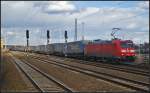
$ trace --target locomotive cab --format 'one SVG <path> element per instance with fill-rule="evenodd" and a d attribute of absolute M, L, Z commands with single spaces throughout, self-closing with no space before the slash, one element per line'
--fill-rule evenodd
<path fill-rule="evenodd" d="M 135 59 L 135 50 L 133 46 L 134 46 L 132 41 L 131 41 L 127 40 L 129 41 L 124 41 L 120 42 L 121 44 L 120 43 L 121 47 L 121 56 L 126 58 L 126 59 L 134 61 Z"/>
<path fill-rule="evenodd" d="M 114 49 L 116 49 L 115 54 L 119 59 L 127 61 L 134 61 L 135 59 L 135 51 L 133 42 L 130 40 L 113 40 L 113 43 L 115 47 Z"/>
<path fill-rule="evenodd" d="M 119 54 L 121 57 L 122 58 L 129 61 L 134 61 L 135 59 L 135 51 L 133 43 L 131 40 L 127 40 L 123 41 L 120 41 L 120 53 Z"/>

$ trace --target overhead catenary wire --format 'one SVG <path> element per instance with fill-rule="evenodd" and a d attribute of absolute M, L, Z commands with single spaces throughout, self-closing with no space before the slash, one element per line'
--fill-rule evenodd
<path fill-rule="evenodd" d="M 110 23 L 115 23 L 116 21 L 116 24 L 113 24 L 118 26 L 120 23 L 120 22 L 127 21 L 130 19 L 140 16 L 144 15 L 146 13 L 140 13 L 140 14 L 128 17 L 123 18 L 116 20 L 115 20 Z"/>
<path fill-rule="evenodd" d="M 111 21 L 114 22 L 116 21 L 117 23 L 128 20 L 136 17 L 144 15 L 146 13 L 142 13 L 140 14 L 128 17 L 122 18 L 117 20 Z M 119 21 L 120 22 L 118 22 L 118 21 Z"/>
<path fill-rule="evenodd" d="M 30 23 L 31 21 L 33 21 L 34 18 L 36 18 L 36 15 L 38 15 L 36 14 L 38 12 L 38 10 L 37 11 L 33 11 L 32 14 L 31 13 L 26 14 L 26 18 L 23 18 L 23 21 L 21 22 L 26 23 L 24 24 L 25 25 L 25 27 L 28 27 L 26 29 L 28 29 L 28 30 L 32 31 L 31 29 L 28 28 L 30 27 L 30 24 L 27 23 Z M 36 41 L 38 41 L 37 43 L 39 44 L 40 43 L 40 40 L 36 39 Z M 25 21 L 28 19 L 28 21 L 30 21 L 30 22 Z M 38 28 L 38 29 L 40 29 Z M 33 17 L 34 17 L 34 18 Z M 40 31 L 39 31 L 40 32 Z"/>
<path fill-rule="evenodd" d="M 123 21 L 127 21 L 126 20 L 134 18 L 140 16 L 144 15 L 146 13 L 142 13 L 132 16 L 123 18 L 116 20 L 115 20 L 110 23 L 115 23 L 113 22 L 119 23 Z M 116 4 L 118 6 L 119 6 L 125 3 L 124 1 L 121 1 Z M 103 19 L 103 23 L 104 25 L 104 21 Z M 127 1 L 126 0 L 126 2 L 127 2 Z"/>

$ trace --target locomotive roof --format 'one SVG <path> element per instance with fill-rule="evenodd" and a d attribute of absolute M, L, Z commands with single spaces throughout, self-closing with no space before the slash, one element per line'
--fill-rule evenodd
<path fill-rule="evenodd" d="M 80 41 L 76 41 L 68 42 L 69 43 L 80 42 L 90 42 L 92 40 L 78 40 Z"/>
<path fill-rule="evenodd" d="M 81 43 L 79 42 L 84 43 L 88 43 L 86 44 L 90 43 L 89 44 L 91 43 L 96 44 L 109 44 L 113 42 L 111 41 L 119 40 L 117 41 L 126 42 L 133 42 L 130 40 L 125 40 L 117 39 L 107 40 L 97 39 L 95 40 L 81 40 L 77 41 L 67 42 L 68 43 Z M 47 45 L 53 45 L 66 44 L 64 43 L 52 43 L 50 44 Z"/>
<path fill-rule="evenodd" d="M 112 43 L 112 40 L 106 40 L 96 39 L 95 41 L 94 39 L 92 43 L 98 43 L 103 44 Z"/>
<path fill-rule="evenodd" d="M 68 43 L 76 43 L 80 42 L 85 43 L 91 42 L 91 40 L 81 40 L 77 41 L 67 42 Z M 64 43 L 50 43 L 52 44 L 47 44 L 49 45 L 62 44 L 66 44 Z"/>
<path fill-rule="evenodd" d="M 93 43 L 97 44 L 95 43 L 103 44 L 109 44 L 113 42 L 114 41 L 127 42 L 132 42 L 132 40 L 126 40 L 116 39 L 108 40 L 96 39 L 97 40 L 93 40 L 92 44 Z"/>

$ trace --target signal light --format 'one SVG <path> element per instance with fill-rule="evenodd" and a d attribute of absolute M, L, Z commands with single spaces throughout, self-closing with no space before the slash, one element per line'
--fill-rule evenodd
<path fill-rule="evenodd" d="M 26 30 L 26 38 L 29 38 L 29 30 Z"/>
<path fill-rule="evenodd" d="M 66 40 L 68 38 L 67 33 L 67 31 L 65 31 L 65 36 L 64 34 L 65 38 Z"/>
<path fill-rule="evenodd" d="M 49 30 L 47 30 L 47 38 L 49 39 L 50 38 L 49 34 Z"/>

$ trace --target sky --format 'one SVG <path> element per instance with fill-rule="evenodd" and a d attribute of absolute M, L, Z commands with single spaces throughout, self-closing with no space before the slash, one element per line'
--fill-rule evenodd
<path fill-rule="evenodd" d="M 75 17 L 78 21 L 78 27 L 77 40 L 82 40 L 83 35 L 85 40 L 91 40 L 98 39 L 107 40 L 111 40 L 112 36 L 110 35 L 114 28 L 120 28 L 121 30 L 116 31 L 115 36 L 118 38 L 125 40 L 131 40 L 135 43 L 140 44 L 138 43 L 149 42 L 149 1 L 1 1 L 1 35 L 4 40 L 6 44 L 21 45 L 26 45 L 26 31 L 28 28 L 30 35 L 29 39 L 30 45 L 37 45 L 46 44 L 46 31 L 50 29 L 50 43 L 60 43 L 65 42 L 64 35 L 64 31 L 67 30 L 68 32 L 68 42 L 74 41 L 75 27 Z M 84 22 L 84 27 L 83 25 Z"/>

